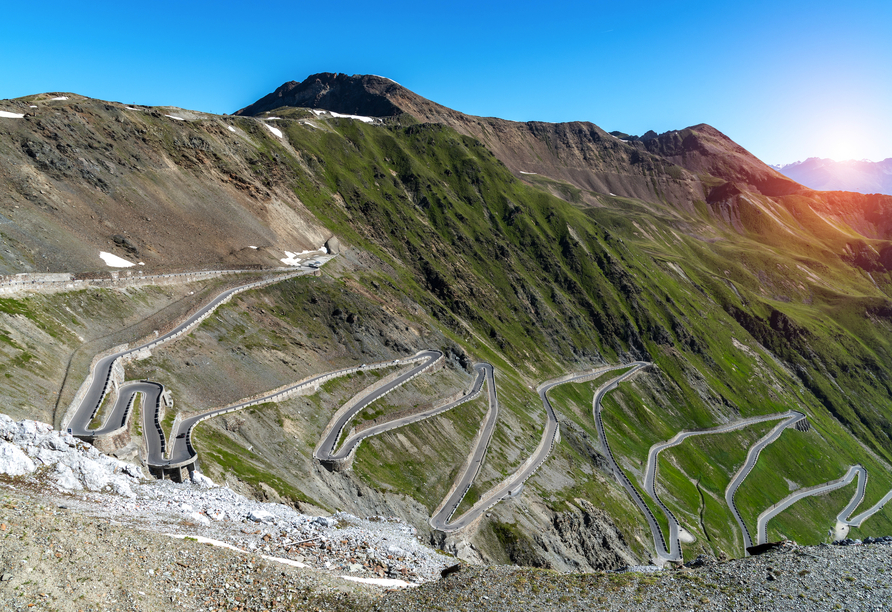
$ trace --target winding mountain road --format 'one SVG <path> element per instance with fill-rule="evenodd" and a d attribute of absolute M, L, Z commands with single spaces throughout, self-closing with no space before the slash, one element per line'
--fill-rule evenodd
<path fill-rule="evenodd" d="M 192 444 L 193 427 L 204 420 L 267 402 L 281 401 L 331 379 L 368 369 L 402 366 L 413 366 L 369 387 L 341 409 L 329 424 L 313 456 L 319 461 L 335 463 L 348 461 L 364 439 L 444 413 L 478 396 L 486 384 L 490 405 L 473 447 L 450 492 L 430 518 L 432 528 L 451 533 L 468 527 L 497 502 L 518 495 L 527 479 L 547 460 L 559 436 L 559 422 L 547 393 L 560 384 L 583 381 L 611 370 L 632 366 L 630 370 L 597 388 L 593 400 L 593 414 L 601 444 L 616 477 L 646 518 L 653 537 L 658 561 L 682 560 L 678 521 L 655 491 L 659 453 L 693 436 L 728 432 L 764 421 L 785 419 L 750 448 L 745 461 L 726 488 L 725 499 L 743 533 L 745 547 L 753 546 L 751 536 L 733 499 L 737 490 L 752 470 L 763 448 L 778 439 L 784 430 L 807 418 L 798 411 L 750 418 L 705 430 L 679 432 L 671 440 L 651 446 L 645 472 L 645 490 L 666 515 L 669 527 L 668 547 L 660 525 L 642 496 L 618 464 L 610 448 L 603 423 L 601 401 L 606 394 L 650 363 L 636 362 L 567 375 L 541 384 L 537 389 L 547 417 L 541 439 L 533 454 L 512 474 L 480 496 L 479 501 L 457 519 L 452 518 L 480 471 L 499 416 L 499 404 L 492 365 L 484 363 L 475 364 L 476 376 L 470 388 L 455 401 L 444 401 L 425 411 L 387 421 L 349 435 L 336 451 L 346 426 L 361 410 L 444 359 L 441 351 L 427 350 L 407 358 L 325 372 L 263 395 L 176 421 L 168 444 L 159 422 L 164 386 L 151 381 L 131 381 L 118 385 L 116 399 L 100 427 L 89 428 L 115 383 L 114 370 L 119 360 L 169 342 L 187 333 L 237 293 L 314 272 L 317 267 L 307 267 L 224 291 L 171 331 L 151 341 L 99 358 L 77 396 L 81 397 L 67 426 L 73 435 L 93 439 L 125 430 L 137 395 L 143 394 L 143 434 L 148 452 L 147 461 L 150 468 L 179 468 L 194 462 L 197 454 Z M 837 518 L 840 524 L 858 526 L 892 499 L 892 490 L 871 508 L 851 519 L 847 518 L 863 500 L 867 477 L 865 468 L 853 465 L 842 479 L 793 493 L 759 515 L 756 540 L 764 543 L 767 521 L 804 497 L 834 490 L 859 477 L 859 489 Z"/>
<path fill-rule="evenodd" d="M 850 484 L 857 476 L 858 484 L 856 490 L 848 504 L 840 512 L 836 518 L 838 524 L 837 529 L 841 527 L 860 527 L 865 520 L 882 509 L 887 502 L 892 498 L 892 489 L 871 507 L 855 517 L 848 518 L 862 502 L 865 496 L 868 473 L 864 466 L 854 465 L 849 467 L 845 475 L 840 479 L 796 491 L 762 512 L 757 519 L 757 544 L 764 544 L 767 540 L 767 523 L 773 518 L 797 502 L 807 497 L 823 494 L 840 488 Z"/>
<path fill-rule="evenodd" d="M 670 540 L 673 544 L 667 547 L 661 528 L 650 508 L 645 501 L 638 490 L 626 475 L 617 462 L 609 445 L 602 417 L 602 407 L 601 403 L 604 396 L 641 369 L 650 365 L 646 362 L 634 362 L 631 370 L 611 381 L 597 390 L 593 400 L 593 415 L 601 443 L 616 478 L 620 483 L 644 515 L 650 528 L 654 542 L 658 562 L 673 561 L 679 555 L 680 547 L 678 540 L 677 521 L 675 521 L 676 527 L 674 533 L 670 528 Z M 663 506 L 668 516 L 672 514 Z M 676 551 L 674 556 L 672 550 Z"/>
<path fill-rule="evenodd" d="M 120 429 L 126 423 L 127 411 L 127 402 L 116 401 L 100 427 L 91 430 L 90 423 L 98 412 L 105 398 L 112 386 L 112 370 L 118 360 L 171 341 L 190 331 L 223 304 L 240 292 L 315 272 L 315 268 L 301 268 L 271 278 L 242 285 L 222 292 L 207 304 L 191 315 L 186 320 L 169 332 L 149 342 L 101 358 L 94 366 L 88 378 L 89 384 L 85 392 L 81 392 L 82 398 L 67 426 L 73 435 L 83 437 L 94 437 L 107 434 Z"/>
<path fill-rule="evenodd" d="M 680 444 L 689 437 L 731 432 L 757 423 L 774 420 L 778 420 L 790 416 L 790 412 L 753 417 L 707 429 L 699 430 L 685 430 L 678 433 L 668 441 L 655 444 L 649 450 L 645 473 L 645 480 L 644 487 L 649 496 L 660 506 L 667 518 L 670 532 L 668 558 L 674 560 L 682 559 L 679 537 L 680 524 L 674 515 L 662 501 L 655 490 L 658 466 L 658 457 L 662 451 Z"/>
<path fill-rule="evenodd" d="M 611 370 L 627 367 L 628 364 L 601 368 L 567 375 L 541 384 L 537 390 L 546 413 L 546 422 L 540 442 L 533 453 L 515 472 L 483 494 L 477 502 L 461 516 L 450 523 L 451 518 L 463 499 L 480 469 L 485 451 L 492 434 L 491 429 L 484 431 L 472 456 L 469 468 L 459 478 L 455 491 L 429 521 L 433 528 L 446 532 L 454 532 L 468 527 L 490 508 L 498 502 L 518 495 L 523 485 L 539 468 L 547 460 L 558 438 L 559 432 L 559 422 L 546 393 L 558 385 L 574 382 L 582 382 Z M 494 428 L 497 413 L 497 397 L 491 376 L 486 380 L 490 390 L 490 403 L 496 407 L 487 423 L 487 429 L 491 423 Z"/>
<path fill-rule="evenodd" d="M 417 356 L 425 359 L 422 363 L 407 371 L 388 383 L 372 390 L 349 410 L 339 414 L 329 427 L 329 433 L 323 439 L 314 454 L 314 458 L 323 461 L 334 461 L 346 459 L 361 440 L 368 436 L 352 436 L 359 439 L 349 446 L 345 445 L 336 453 L 335 448 L 348 422 L 367 406 L 420 374 L 432 366 L 437 361 L 443 358 L 443 353 L 436 350 L 421 351 Z M 420 419 L 418 414 L 401 418 L 395 421 L 394 427 L 405 425 Z M 456 402 L 452 407 L 461 402 Z"/>
<path fill-rule="evenodd" d="M 788 417 L 776 426 L 752 446 L 751 446 L 744 463 L 735 474 L 725 491 L 725 497 L 726 503 L 731 510 L 742 532 L 744 541 L 744 548 L 750 548 L 753 544 L 750 533 L 735 503 L 734 496 L 755 465 L 761 452 L 764 448 L 778 439 L 785 429 L 795 426 L 797 422 L 806 418 L 806 414 L 796 411 L 790 411 Z"/>

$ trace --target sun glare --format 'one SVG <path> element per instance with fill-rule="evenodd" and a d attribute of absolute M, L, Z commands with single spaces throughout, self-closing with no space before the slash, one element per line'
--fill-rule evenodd
<path fill-rule="evenodd" d="M 865 158 L 870 145 L 869 138 L 864 126 L 860 125 L 857 120 L 838 118 L 825 124 L 819 148 L 821 152 L 818 156 L 832 159 L 836 161 L 859 160 Z"/>

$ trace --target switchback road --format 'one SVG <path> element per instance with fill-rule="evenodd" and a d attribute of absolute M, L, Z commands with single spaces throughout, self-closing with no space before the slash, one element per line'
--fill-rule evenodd
<path fill-rule="evenodd" d="M 655 487 L 657 475 L 659 454 L 664 450 L 680 444 L 689 437 L 730 432 L 739 429 L 761 422 L 781 419 L 789 415 L 789 413 L 758 416 L 745 419 L 703 430 L 687 430 L 678 433 L 668 441 L 654 444 L 649 451 L 645 474 L 645 480 L 644 487 L 649 496 L 659 505 L 668 519 L 670 535 L 669 539 L 670 547 L 668 553 L 668 558 L 674 560 L 681 559 L 680 541 L 678 536 L 680 525 L 673 513 L 664 504 L 657 494 Z"/>
<path fill-rule="evenodd" d="M 840 512 L 836 518 L 838 524 L 836 529 L 845 528 L 846 533 L 849 527 L 860 527 L 865 520 L 882 509 L 887 502 L 892 498 L 892 490 L 871 507 L 855 517 L 849 518 L 864 499 L 868 477 L 868 472 L 863 466 L 855 465 L 849 467 L 845 475 L 840 479 L 815 486 L 795 491 L 782 500 L 774 504 L 760 514 L 757 520 L 757 544 L 764 544 L 767 540 L 767 523 L 773 518 L 803 498 L 832 491 L 850 484 L 853 479 L 857 477 L 858 481 L 858 486 L 850 501 Z M 845 537 L 842 533 L 838 537 Z"/>
<path fill-rule="evenodd" d="M 113 385 L 113 368 L 118 360 L 144 350 L 150 349 L 175 339 L 191 330 L 221 305 L 240 292 L 299 276 L 315 272 L 314 268 L 301 268 L 293 271 L 280 274 L 271 278 L 246 284 L 223 292 L 168 333 L 141 345 L 106 356 L 99 360 L 88 377 L 89 385 L 78 393 L 81 397 L 74 414 L 67 426 L 73 435 L 84 437 L 95 437 L 119 430 L 126 421 L 127 413 L 127 402 L 117 401 L 113 406 L 99 428 L 91 429 L 90 424 Z"/>
<path fill-rule="evenodd" d="M 740 528 L 743 536 L 745 549 L 753 545 L 750 533 L 736 505 L 734 497 L 738 489 L 754 467 L 762 450 L 767 446 L 777 440 L 786 428 L 795 426 L 797 422 L 807 417 L 803 413 L 796 411 L 789 411 L 789 416 L 776 426 L 750 448 L 745 461 L 732 479 L 725 491 L 725 500 Z"/>

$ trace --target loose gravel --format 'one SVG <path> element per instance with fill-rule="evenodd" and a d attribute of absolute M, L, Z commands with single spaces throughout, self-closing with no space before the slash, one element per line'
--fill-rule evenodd
<path fill-rule="evenodd" d="M 801 547 L 789 543 L 779 549 L 759 556 L 722 562 L 703 559 L 701 566 L 644 573 L 599 573 L 583 575 L 564 575 L 546 571 L 505 567 L 466 568 L 441 581 L 424 585 L 420 588 L 393 594 L 372 605 L 371 609 L 379 611 L 428 610 L 454 611 L 471 609 L 485 611 L 575 610 L 646 611 L 732 610 L 737 611 L 778 610 L 823 610 L 886 611 L 892 607 L 892 547 L 886 543 L 857 546 L 833 546 Z"/>

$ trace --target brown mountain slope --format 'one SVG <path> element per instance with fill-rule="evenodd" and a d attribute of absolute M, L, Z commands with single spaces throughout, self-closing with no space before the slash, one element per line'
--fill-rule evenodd
<path fill-rule="evenodd" d="M 619 139 L 589 122 L 548 123 L 542 122 L 518 122 L 464 114 L 429 100 L 388 79 L 376 76 L 323 73 L 312 75 L 300 83 L 292 81 L 236 114 L 255 115 L 288 106 L 315 108 L 345 113 L 383 117 L 409 116 L 416 121 L 446 124 L 460 133 L 480 140 L 518 177 L 571 201 L 601 206 L 605 203 L 603 196 L 617 195 L 652 204 L 667 204 L 660 213 L 672 215 L 673 211 L 694 212 L 700 202 L 709 202 L 712 222 L 724 223 L 731 230 L 757 235 L 765 235 L 764 215 L 777 217 L 772 211 L 776 206 L 786 227 L 783 232 L 801 234 L 807 243 L 816 231 L 832 251 L 851 257 L 860 251 L 876 265 L 892 257 L 882 255 L 884 244 L 872 249 L 858 242 L 861 237 L 871 240 L 892 239 L 892 197 L 841 192 L 817 192 L 804 187 L 773 169 L 714 127 L 701 124 L 643 139 Z"/>
<path fill-rule="evenodd" d="M 130 107 L 69 94 L 63 102 L 46 94 L 4 103 L 4 108 L 27 114 L 23 119 L 0 119 L 0 195 L 4 248 L 0 252 L 0 274 L 30 271 L 79 272 L 107 269 L 97 253 L 104 250 L 145 265 L 139 269 L 190 269 L 236 265 L 279 265 L 285 250 L 296 251 L 318 247 L 329 236 L 281 181 L 283 170 L 268 144 L 276 136 L 256 120 L 243 118 L 233 119 L 170 108 Z"/>
<path fill-rule="evenodd" d="M 284 107 L 306 107 L 353 114 L 382 117 L 408 115 L 422 123 L 441 123 L 481 141 L 517 176 L 521 178 L 535 174 L 566 182 L 585 192 L 620 195 L 650 201 L 668 199 L 685 202 L 706 197 L 697 177 L 646 151 L 621 141 L 590 122 L 548 123 L 535 121 L 523 123 L 494 118 L 467 115 L 426 99 L 390 80 L 378 76 L 320 73 L 309 77 L 300 83 L 289 82 L 250 106 L 237 111 L 237 115 L 258 115 Z M 584 192 L 581 197 L 593 203 L 599 202 Z"/>

